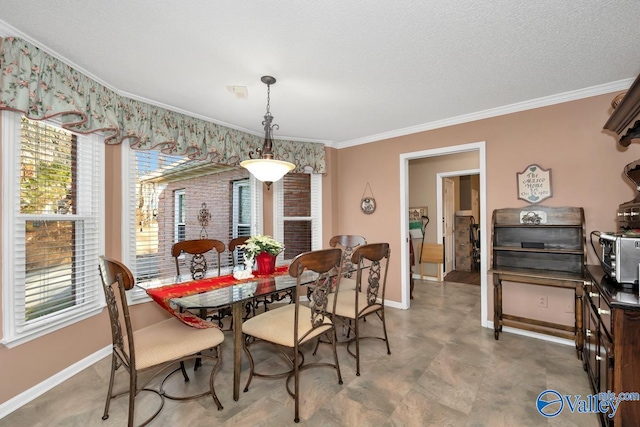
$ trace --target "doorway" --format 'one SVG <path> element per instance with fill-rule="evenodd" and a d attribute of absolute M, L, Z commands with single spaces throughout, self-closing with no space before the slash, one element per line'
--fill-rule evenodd
<path fill-rule="evenodd" d="M 477 239 L 481 219 L 479 198 L 480 194 L 479 181 L 480 169 L 463 170 L 443 172 L 437 174 L 436 182 L 437 216 L 442 219 L 438 223 L 437 235 L 439 240 L 444 242 L 445 248 L 445 267 L 444 276 L 456 271 L 479 273 L 479 258 L 480 250 L 479 245 L 475 248 L 473 238 Z M 476 185 L 470 185 L 471 181 L 476 181 Z M 465 277 L 463 274 L 456 277 Z M 472 281 L 477 283 L 477 278 Z"/>
<path fill-rule="evenodd" d="M 486 210 L 486 143 L 483 141 L 466 144 L 400 154 L 400 191 L 401 227 L 401 265 L 410 266 L 409 250 L 409 216 L 405 213 L 409 212 L 409 161 L 414 160 L 460 153 L 477 152 L 478 156 L 478 169 L 480 185 L 480 207 L 481 229 L 487 229 L 486 222 L 487 217 Z M 487 295 L 487 248 L 486 233 L 481 233 L 480 238 L 480 267 L 481 289 L 481 326 L 487 327 L 488 300 Z M 402 281 L 402 300 L 401 307 L 407 310 L 410 306 L 409 291 L 411 271 L 407 268 L 403 268 Z M 442 219 L 442 209 L 437 214 L 436 218 Z M 437 220 L 438 226 L 442 230 L 442 222 Z M 443 235 L 441 231 L 438 237 L 441 242 Z"/>

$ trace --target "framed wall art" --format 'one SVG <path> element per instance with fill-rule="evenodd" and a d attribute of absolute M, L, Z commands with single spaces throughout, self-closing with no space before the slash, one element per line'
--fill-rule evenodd
<path fill-rule="evenodd" d="M 517 185 L 518 199 L 534 204 L 539 203 L 548 198 L 552 197 L 551 174 L 551 169 L 544 169 L 538 165 L 533 164 L 528 166 L 525 170 L 517 174 Z"/>

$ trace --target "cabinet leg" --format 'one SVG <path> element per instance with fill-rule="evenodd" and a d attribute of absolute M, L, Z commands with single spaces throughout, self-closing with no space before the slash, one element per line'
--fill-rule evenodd
<path fill-rule="evenodd" d="M 501 320 L 502 318 L 502 287 L 500 278 L 498 274 L 494 273 L 493 277 L 494 289 L 494 336 L 497 341 L 499 338 L 499 334 L 502 330 Z"/>
<path fill-rule="evenodd" d="M 584 338 L 583 334 L 584 322 L 583 315 L 584 299 L 584 291 L 583 284 L 581 283 L 576 285 L 575 292 L 575 301 L 574 306 L 575 316 L 576 348 L 578 358 L 582 360 L 582 352 L 584 345 Z"/>

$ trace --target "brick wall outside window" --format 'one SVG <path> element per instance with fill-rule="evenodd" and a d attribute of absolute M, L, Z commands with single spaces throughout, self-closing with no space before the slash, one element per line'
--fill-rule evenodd
<path fill-rule="evenodd" d="M 232 229 L 232 181 L 248 178 L 249 174 L 245 169 L 238 168 L 220 173 L 178 181 L 170 183 L 159 197 L 159 217 L 165 220 L 158 223 L 160 264 L 174 266 L 175 262 L 171 254 L 171 247 L 174 242 L 175 228 L 174 191 L 185 189 L 186 207 L 186 240 L 201 238 L 202 227 L 198 219 L 203 201 L 211 216 L 205 229 L 206 233 L 205 238 L 216 239 L 228 244 Z M 226 250 L 221 254 L 223 267 L 231 265 L 230 253 Z M 207 259 L 209 266 L 216 266 L 213 255 Z"/>

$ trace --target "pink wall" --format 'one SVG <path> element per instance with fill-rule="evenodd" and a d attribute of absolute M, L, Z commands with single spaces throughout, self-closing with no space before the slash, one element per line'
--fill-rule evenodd
<path fill-rule="evenodd" d="M 390 272 L 390 286 L 387 296 L 389 300 L 400 301 L 401 283 L 400 248 L 400 216 L 400 178 L 399 155 L 407 153 L 486 140 L 487 218 L 482 218 L 482 230 L 490 230 L 491 212 L 496 208 L 528 206 L 516 196 L 516 174 L 532 163 L 552 169 L 553 197 L 543 202 L 550 206 L 581 206 L 585 208 L 586 230 L 615 230 L 615 214 L 618 205 L 634 198 L 634 190 L 623 174 L 623 167 L 628 163 L 640 158 L 640 145 L 636 144 L 624 149 L 619 147 L 614 136 L 601 130 L 611 111 L 610 102 L 615 93 L 580 100 L 395 138 L 339 150 L 337 173 L 342 184 L 337 198 L 338 214 L 338 233 L 364 234 L 370 242 L 390 241 L 393 254 Z M 359 201 L 368 181 L 371 185 L 379 207 L 373 215 L 363 215 L 359 209 Z M 518 292 L 511 298 L 505 294 L 505 305 L 515 304 L 518 311 Z M 588 260 L 592 263 L 597 261 L 590 248 Z M 491 305 L 492 295 L 488 295 Z"/>
<path fill-rule="evenodd" d="M 491 213 L 496 208 L 526 206 L 524 202 L 517 200 L 515 174 L 533 162 L 553 171 L 553 197 L 544 202 L 552 206 L 584 206 L 588 230 L 610 230 L 615 228 L 615 212 L 618 205 L 633 198 L 634 190 L 622 175 L 623 166 L 640 157 L 640 144 L 634 144 L 627 149 L 619 148 L 614 138 L 600 131 L 610 112 L 609 104 L 615 93 L 562 104 L 338 150 L 326 149 L 328 174 L 323 177 L 323 239 L 326 243 L 333 234 L 344 233 L 365 235 L 370 243 L 384 241 L 391 243 L 392 254 L 387 298 L 399 302 L 401 293 L 400 237 L 400 203 L 399 156 L 404 153 L 486 140 L 487 168 L 487 204 L 488 218 L 483 218 L 482 229 L 489 230 Z M 4 379 L 0 392 L 0 402 L 4 402 L 108 345 L 110 341 L 107 316 L 102 314 L 10 350 L 0 345 L 0 378 Z M 121 259 L 121 192 L 120 147 L 107 146 L 106 255 Z M 136 305 L 132 311 L 136 329 L 166 317 L 162 310 L 151 303 Z M 377 211 L 371 215 L 361 214 L 360 201 L 368 181 L 377 201 Z M 271 192 L 265 191 L 265 232 L 271 231 L 268 221 L 271 217 Z M 505 294 L 505 304 L 518 303 L 520 298 L 510 298 Z M 591 263 L 596 259 L 590 253 Z"/>

